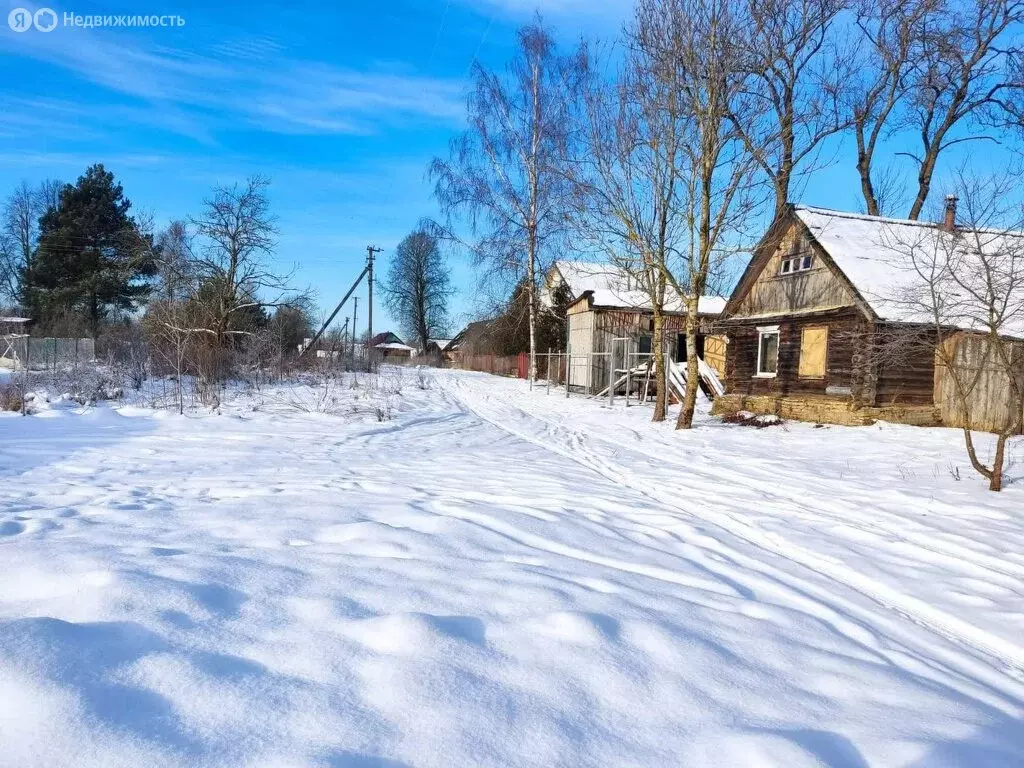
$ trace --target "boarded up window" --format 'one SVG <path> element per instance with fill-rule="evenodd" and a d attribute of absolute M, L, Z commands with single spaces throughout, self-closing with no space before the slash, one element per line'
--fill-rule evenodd
<path fill-rule="evenodd" d="M 806 378 L 824 378 L 826 370 L 827 339 L 828 329 L 824 327 L 818 328 L 804 328 L 802 334 L 799 363 L 799 376 Z"/>

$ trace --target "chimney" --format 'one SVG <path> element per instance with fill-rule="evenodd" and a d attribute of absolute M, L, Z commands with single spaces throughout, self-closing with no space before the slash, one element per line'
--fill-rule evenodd
<path fill-rule="evenodd" d="M 956 227 L 956 216 L 958 199 L 956 195 L 950 194 L 945 197 L 945 203 L 944 218 L 942 226 L 947 232 L 953 232 Z"/>

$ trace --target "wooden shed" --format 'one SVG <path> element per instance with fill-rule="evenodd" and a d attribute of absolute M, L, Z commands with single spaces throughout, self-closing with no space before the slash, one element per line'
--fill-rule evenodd
<path fill-rule="evenodd" d="M 570 386 L 579 391 L 598 392 L 608 386 L 610 368 L 620 369 L 646 361 L 651 353 L 653 334 L 653 314 L 646 294 L 631 284 L 628 276 L 614 266 L 579 262 L 556 262 L 556 266 L 575 299 L 568 307 L 567 314 Z M 727 302 L 723 297 L 706 296 L 700 298 L 701 330 L 696 341 L 698 355 L 723 377 L 725 372 L 725 337 L 714 334 L 713 324 Z M 675 299 L 667 303 L 664 327 L 665 341 L 670 359 L 681 362 L 686 360 L 685 315 L 681 301 Z"/>

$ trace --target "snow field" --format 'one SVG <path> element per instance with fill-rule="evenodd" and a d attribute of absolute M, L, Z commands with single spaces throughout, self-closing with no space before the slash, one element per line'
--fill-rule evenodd
<path fill-rule="evenodd" d="M 372 410 L 348 408 L 360 392 L 338 387 L 333 413 L 315 412 L 320 393 L 288 388 L 252 409 L 243 399 L 219 416 L 179 416 L 138 408 L 52 409 L 50 419 L 0 417 L 0 765 L 443 766 L 853 766 L 1014 765 L 1024 761 L 1022 648 L 1024 496 L 1015 484 L 996 497 L 968 475 L 955 482 L 945 465 L 961 460 L 956 432 L 902 428 L 727 427 L 708 417 L 689 435 L 647 423 L 650 411 L 526 391 L 523 382 L 444 370 L 425 391 L 408 379 L 394 400 L 394 421 L 377 422 Z M 1024 447 L 1013 443 L 1018 478 Z"/>

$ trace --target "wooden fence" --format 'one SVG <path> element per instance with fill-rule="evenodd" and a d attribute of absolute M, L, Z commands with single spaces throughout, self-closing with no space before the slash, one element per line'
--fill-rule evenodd
<path fill-rule="evenodd" d="M 958 334 L 946 343 L 956 345 L 954 371 L 949 371 L 940 361 L 936 360 L 934 397 L 945 425 L 957 427 L 966 426 L 979 431 L 1000 432 L 1022 406 L 1020 402 L 1015 402 L 1011 393 L 1010 380 L 1004 367 L 997 364 L 989 340 L 980 335 Z M 1014 344 L 1012 353 L 1024 378 L 1024 343 Z M 958 376 L 969 395 L 965 398 L 960 398 L 953 376 Z"/>
<path fill-rule="evenodd" d="M 528 355 L 523 354 L 505 356 L 490 354 L 480 354 L 462 353 L 457 355 L 448 363 L 450 367 L 505 376 L 516 376 L 522 378 L 526 378 L 528 371 Z"/>
<path fill-rule="evenodd" d="M 448 367 L 527 379 L 529 372 L 529 354 L 524 352 L 519 354 L 505 356 L 490 354 L 458 354 L 450 361 L 446 363 Z M 550 379 L 552 384 L 559 385 L 565 383 L 566 369 L 566 357 L 564 352 L 537 352 L 536 359 L 536 380 L 542 382 Z"/>

